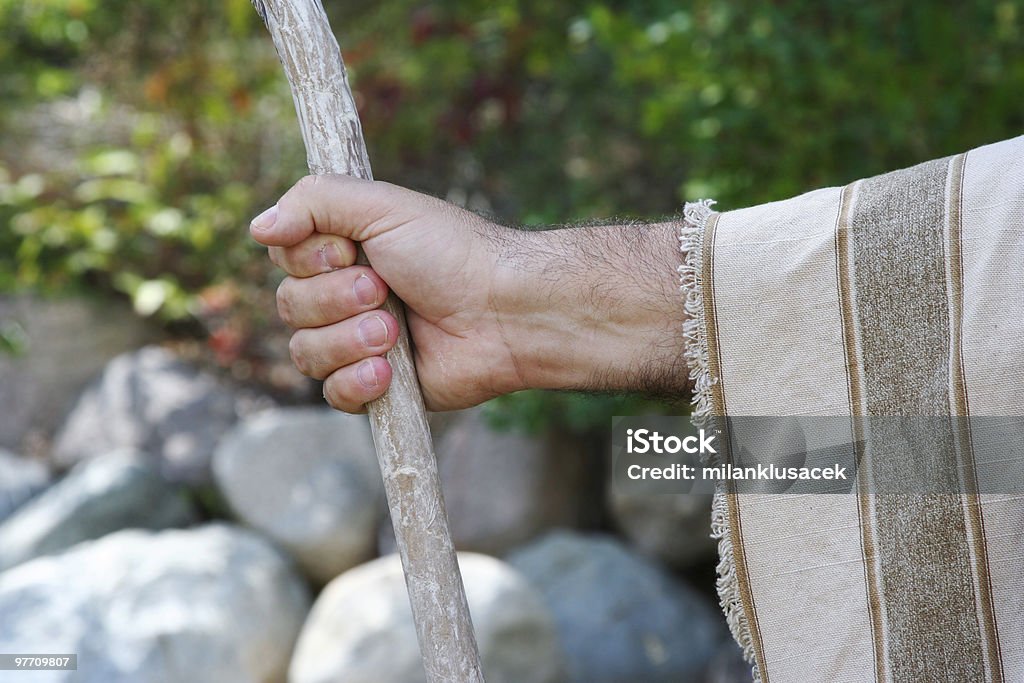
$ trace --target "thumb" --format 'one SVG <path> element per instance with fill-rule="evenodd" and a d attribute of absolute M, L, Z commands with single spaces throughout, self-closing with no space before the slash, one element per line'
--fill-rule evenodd
<path fill-rule="evenodd" d="M 357 241 L 364 241 L 388 230 L 390 217 L 397 216 L 401 189 L 383 182 L 365 180 L 343 175 L 311 175 L 303 178 L 284 194 L 276 204 L 255 218 L 250 225 L 250 232 L 256 241 L 267 246 L 290 247 L 300 242 L 315 232 L 337 235 Z"/>

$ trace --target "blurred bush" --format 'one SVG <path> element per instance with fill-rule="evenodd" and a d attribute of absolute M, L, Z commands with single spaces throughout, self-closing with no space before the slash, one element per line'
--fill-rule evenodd
<path fill-rule="evenodd" d="M 554 3 L 547 0 L 328 0 L 327 5 L 350 67 L 377 176 L 435 194 L 512 223 L 536 226 L 618 215 L 651 218 L 675 212 L 684 200 L 713 195 L 728 209 L 758 203 L 892 169 L 1018 134 L 1024 129 L 1022 2 L 907 0 L 879 3 L 826 0 L 786 3 L 738 3 L 721 0 L 602 0 Z M 0 287 L 93 290 L 130 298 L 139 315 L 154 316 L 175 333 L 204 340 L 223 366 L 268 356 L 275 275 L 247 236 L 246 223 L 305 170 L 289 94 L 271 46 L 248 0 L 188 1 L 0 0 L 0 222 Z M 622 401 L 528 396 L 504 401 L 498 411 L 536 426 L 554 420 L 586 427 L 630 406 Z"/>

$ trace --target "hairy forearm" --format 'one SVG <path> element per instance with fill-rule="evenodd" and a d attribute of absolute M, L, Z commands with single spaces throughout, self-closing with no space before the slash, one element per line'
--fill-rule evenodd
<path fill-rule="evenodd" d="M 667 395 L 681 395 L 688 384 L 682 330 L 684 312 L 676 272 L 679 261 L 675 224 L 669 223 L 569 228 L 537 232 L 505 231 L 497 238 L 498 264 L 493 292 L 501 330 L 515 363 L 520 385 L 527 387 L 606 391 L 631 391 Z"/>

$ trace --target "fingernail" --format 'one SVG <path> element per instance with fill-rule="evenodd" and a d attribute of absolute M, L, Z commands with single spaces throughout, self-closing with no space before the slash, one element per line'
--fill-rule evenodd
<path fill-rule="evenodd" d="M 278 211 L 278 207 L 275 203 L 275 205 L 267 209 L 253 219 L 251 224 L 254 229 L 264 231 L 269 230 L 276 222 Z"/>
<path fill-rule="evenodd" d="M 360 338 L 365 346 L 374 347 L 383 345 L 387 341 L 388 333 L 388 328 L 382 319 L 378 316 L 372 316 L 374 317 L 363 320 L 359 325 L 358 329 Z"/>
<path fill-rule="evenodd" d="M 331 250 L 330 245 L 324 244 L 318 249 L 318 253 L 322 268 L 327 271 L 334 270 L 336 267 L 331 264 L 331 257 L 329 253 Z"/>
<path fill-rule="evenodd" d="M 378 297 L 377 288 L 367 275 L 361 274 L 355 281 L 353 285 L 354 293 L 360 304 L 365 305 L 374 305 L 378 303 L 377 298 Z"/>
<path fill-rule="evenodd" d="M 357 367 L 357 376 L 361 384 L 366 388 L 371 389 L 376 387 L 378 382 L 377 375 L 373 362 L 369 360 L 365 360 Z"/>
<path fill-rule="evenodd" d="M 346 266 L 346 256 L 341 247 L 335 243 L 327 244 L 322 252 L 326 263 L 329 267 L 336 268 L 341 268 Z"/>

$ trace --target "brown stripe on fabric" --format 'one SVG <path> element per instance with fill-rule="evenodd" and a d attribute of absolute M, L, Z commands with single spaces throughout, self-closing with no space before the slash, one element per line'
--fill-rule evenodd
<path fill-rule="evenodd" d="M 967 154 L 962 154 L 954 158 L 950 165 L 949 216 L 949 230 L 948 257 L 950 272 L 948 287 L 950 295 L 951 380 L 952 388 L 952 415 L 969 416 L 968 399 L 963 367 L 962 347 L 963 293 L 963 266 L 961 246 L 962 214 L 962 194 L 963 174 Z"/>
<path fill-rule="evenodd" d="M 909 435 L 907 422 L 873 421 L 870 438 L 870 475 L 876 486 L 905 488 L 914 481 L 928 486 L 919 492 L 873 494 L 873 529 L 878 562 L 888 668 L 895 681 L 954 682 L 985 680 L 985 668 L 965 517 L 960 495 L 929 493 L 935 490 L 954 490 L 959 477 L 953 430 L 918 429 Z M 949 416 L 950 354 L 944 230 L 948 158 L 862 181 L 848 227 L 857 334 L 864 378 L 864 403 L 866 416 Z M 927 459 L 909 454 L 931 454 Z"/>
<path fill-rule="evenodd" d="M 864 416 L 863 392 L 861 384 L 859 355 L 857 349 L 855 322 L 851 289 L 852 283 L 852 273 L 850 262 L 849 225 L 851 208 L 858 183 L 853 183 L 843 188 L 841 199 L 841 205 L 836 227 L 836 247 L 837 275 L 842 322 L 842 334 L 846 358 L 846 370 L 851 416 Z M 859 430 L 860 422 L 854 419 L 855 432 Z"/>
<path fill-rule="evenodd" d="M 703 290 L 706 328 L 705 333 L 708 350 L 708 371 L 714 382 L 712 394 L 712 413 L 717 416 L 726 416 L 724 385 L 721 370 L 718 323 L 716 301 L 714 293 L 714 245 L 720 213 L 713 213 L 706 222 L 704 242 L 702 246 L 702 263 L 703 271 L 701 275 Z"/>
<path fill-rule="evenodd" d="M 956 156 L 950 166 L 948 220 L 948 255 L 949 269 L 951 385 L 952 414 L 961 418 L 955 424 L 965 487 L 964 505 L 973 543 L 974 557 L 981 621 L 990 678 L 993 683 L 1002 683 L 1004 679 L 1001 651 L 993 602 L 986 536 L 978 489 L 976 465 L 969 421 L 970 410 L 964 368 L 962 345 L 963 298 L 962 224 L 963 179 L 967 157 L 966 153 Z"/>
<path fill-rule="evenodd" d="M 770 678 L 750 580 L 750 574 L 743 539 L 741 510 L 735 482 L 729 481 L 727 487 L 727 498 L 729 514 L 729 531 L 731 538 L 735 570 L 752 643 L 758 672 L 761 683 L 770 683 Z M 723 443 L 729 443 L 727 438 Z M 726 456 L 731 460 L 731 454 Z"/>
<path fill-rule="evenodd" d="M 727 414 L 719 341 L 719 329 L 714 284 L 714 249 L 717 227 L 720 214 L 716 213 L 710 216 L 706 225 L 702 257 L 703 270 L 702 277 L 709 373 L 715 380 L 712 393 L 713 413 L 720 428 L 724 428 Z M 734 482 L 728 482 L 725 495 L 728 508 L 728 529 L 740 599 L 753 649 L 755 663 L 761 683 L 769 683 L 770 679 L 750 581 L 750 574 L 743 542 L 741 512 Z M 731 459 L 728 439 L 724 439 L 723 458 L 726 463 Z"/>
<path fill-rule="evenodd" d="M 865 412 L 860 371 L 861 363 L 857 349 L 856 330 L 851 289 L 852 285 L 852 273 L 850 265 L 849 222 L 857 184 L 853 183 L 843 188 L 835 230 L 835 241 L 837 269 L 837 285 L 842 323 L 841 330 L 844 347 L 849 406 L 856 461 L 859 469 L 865 464 L 863 416 Z M 872 525 L 871 502 L 868 493 L 867 473 L 863 472 L 857 479 L 860 538 L 868 612 L 872 630 L 871 639 L 874 662 L 874 680 L 885 681 L 885 661 L 880 593 L 881 589 L 876 563 L 877 559 Z"/>

